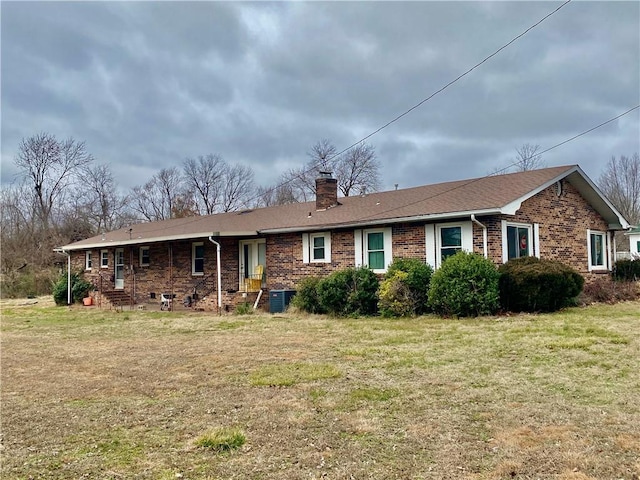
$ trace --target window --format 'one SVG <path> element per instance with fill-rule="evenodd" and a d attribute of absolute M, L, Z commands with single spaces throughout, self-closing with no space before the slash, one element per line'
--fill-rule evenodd
<path fill-rule="evenodd" d="M 588 254 L 589 270 L 607 270 L 607 251 L 606 234 L 603 232 L 588 230 L 587 233 Z"/>
<path fill-rule="evenodd" d="M 384 247 L 384 236 L 382 232 L 373 232 L 371 233 L 367 233 L 367 257 L 368 261 L 367 265 L 374 270 L 380 270 L 385 268 Z"/>
<path fill-rule="evenodd" d="M 150 247 L 146 246 L 142 246 L 141 248 L 140 246 L 140 254 L 139 252 L 140 257 L 139 260 L 140 266 L 149 266 L 150 264 Z"/>
<path fill-rule="evenodd" d="M 109 263 L 108 260 L 108 250 L 101 250 L 101 268 L 108 268 Z"/>
<path fill-rule="evenodd" d="M 331 232 L 321 232 L 319 233 L 303 234 L 302 240 L 303 246 L 303 263 L 331 263 Z"/>
<path fill-rule="evenodd" d="M 473 251 L 473 227 L 471 221 L 462 221 L 453 223 L 429 224 L 425 225 L 426 259 L 427 263 L 434 268 L 439 268 L 444 260 L 460 251 Z"/>
<path fill-rule="evenodd" d="M 192 275 L 204 275 L 204 245 L 202 242 L 192 243 Z"/>
<path fill-rule="evenodd" d="M 90 251 L 86 251 L 85 254 L 85 269 L 87 270 L 91 270 L 92 268 L 92 252 Z"/>
<path fill-rule="evenodd" d="M 508 260 L 528 256 L 530 255 L 530 239 L 529 228 L 516 226 L 507 226 L 507 242 Z"/>
<path fill-rule="evenodd" d="M 355 230 L 355 243 L 356 267 L 367 266 L 372 269 L 375 273 L 385 273 L 388 265 L 392 262 L 392 232 L 391 228 L 384 228 L 382 229 L 360 230 Z"/>
<path fill-rule="evenodd" d="M 440 260 L 442 261 L 462 250 L 462 229 L 459 225 L 454 227 L 443 227 L 439 228 L 440 234 Z"/>
<path fill-rule="evenodd" d="M 324 237 L 315 236 L 317 237 L 313 237 L 313 260 L 325 260 L 325 241 Z"/>
<path fill-rule="evenodd" d="M 539 248 L 539 225 L 536 223 L 532 224 L 507 222 L 502 220 L 502 262 L 505 263 L 512 259 L 530 256 L 540 257 Z"/>

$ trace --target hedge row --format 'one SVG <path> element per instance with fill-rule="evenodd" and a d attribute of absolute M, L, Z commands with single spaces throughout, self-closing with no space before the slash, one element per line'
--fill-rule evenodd
<path fill-rule="evenodd" d="M 295 307 L 310 313 L 326 313 L 339 316 L 380 314 L 384 316 L 410 316 L 433 312 L 443 316 L 461 317 L 494 314 L 500 309 L 525 312 L 554 311 L 574 303 L 584 286 L 584 278 L 573 269 L 557 261 L 526 257 L 512 260 L 498 268 L 489 260 L 474 253 L 460 252 L 445 260 L 440 268 L 434 273 L 431 267 L 416 259 L 394 259 L 381 283 L 372 271 L 366 268 L 348 269 L 335 272 L 325 278 L 311 277 L 302 281 L 292 302 Z"/>

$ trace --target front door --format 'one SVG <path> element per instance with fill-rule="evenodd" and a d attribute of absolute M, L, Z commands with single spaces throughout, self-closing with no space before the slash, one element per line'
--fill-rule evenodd
<path fill-rule="evenodd" d="M 258 240 L 250 240 L 240 241 L 239 276 L 239 285 L 241 290 L 245 290 L 250 283 L 249 279 L 260 280 L 261 284 L 265 277 L 266 267 L 266 244 L 263 238 Z M 257 265 L 262 265 L 263 274 L 261 279 L 255 279 Z"/>
<path fill-rule="evenodd" d="M 115 251 L 115 259 L 114 263 L 115 267 L 114 275 L 115 281 L 114 280 L 115 286 L 114 284 L 115 289 L 124 289 L 124 248 L 117 248 Z"/>

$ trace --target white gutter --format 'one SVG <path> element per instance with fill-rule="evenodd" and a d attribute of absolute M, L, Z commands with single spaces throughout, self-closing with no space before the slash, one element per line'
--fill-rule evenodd
<path fill-rule="evenodd" d="M 214 240 L 212 236 L 208 236 L 209 241 L 215 244 L 217 248 L 217 254 L 216 258 L 217 264 L 217 287 L 218 303 L 218 312 L 220 315 L 222 311 L 221 290 L 221 245 Z"/>
<path fill-rule="evenodd" d="M 488 259 L 488 244 L 487 227 L 476 219 L 475 214 L 471 214 L 471 220 L 483 229 L 483 245 L 484 257 Z"/>
<path fill-rule="evenodd" d="M 428 221 L 466 217 L 472 214 L 485 215 L 496 215 L 505 214 L 501 208 L 492 208 L 483 210 L 452 212 L 437 214 L 431 214 L 383 219 L 375 219 L 356 222 L 352 222 L 328 224 L 318 224 L 306 227 L 299 226 L 295 227 L 275 228 L 262 229 L 257 232 L 260 234 L 289 233 L 312 231 L 317 231 L 329 229 L 347 228 L 384 225 L 397 223 L 408 222 Z"/>
<path fill-rule="evenodd" d="M 205 233 L 201 232 L 195 233 L 191 233 L 159 236 L 155 237 L 145 237 L 141 236 L 131 239 L 122 239 L 116 240 L 112 239 L 108 239 L 109 234 L 107 232 L 105 240 L 92 243 L 77 244 L 72 244 L 62 247 L 69 251 L 76 250 L 83 250 L 103 248 L 116 247 L 149 243 L 174 241 L 185 240 L 191 240 L 199 238 L 206 238 L 210 236 L 210 232 Z M 220 237 L 230 237 L 237 236 L 242 237 L 257 236 L 258 232 L 254 230 L 249 231 L 240 231 L 214 232 L 213 236 Z"/>
<path fill-rule="evenodd" d="M 67 260 L 68 258 L 67 265 L 67 305 L 71 305 L 71 294 L 72 290 L 71 283 L 71 257 L 70 253 L 61 248 L 57 248 L 53 250 L 58 253 L 62 253 L 67 255 Z"/>

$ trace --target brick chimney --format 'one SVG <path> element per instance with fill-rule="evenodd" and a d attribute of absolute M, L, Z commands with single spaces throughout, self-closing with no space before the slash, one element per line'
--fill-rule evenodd
<path fill-rule="evenodd" d="M 331 177 L 331 172 L 320 171 L 319 176 L 316 180 L 316 210 L 323 210 L 338 205 L 337 196 L 337 179 Z"/>

